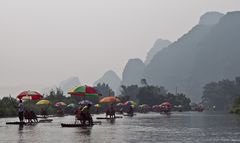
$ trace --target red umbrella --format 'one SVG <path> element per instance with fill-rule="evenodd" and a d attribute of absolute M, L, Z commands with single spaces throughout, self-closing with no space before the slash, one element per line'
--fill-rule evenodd
<path fill-rule="evenodd" d="M 19 99 L 26 99 L 35 100 L 39 100 L 44 97 L 39 93 L 35 91 L 33 91 L 27 90 L 29 91 L 24 91 L 20 93 L 17 97 Z"/>
<path fill-rule="evenodd" d="M 173 106 L 168 102 L 165 102 L 159 105 L 162 106 L 170 108 Z"/>

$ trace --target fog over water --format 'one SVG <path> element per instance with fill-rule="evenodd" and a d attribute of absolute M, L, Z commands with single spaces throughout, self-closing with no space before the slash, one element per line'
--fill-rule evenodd
<path fill-rule="evenodd" d="M 117 1 L 107 0 L 90 0 L 86 1 L 78 0 L 43 0 L 39 1 L 25 0 L 20 1 L 16 0 L 0 1 L 0 96 L 5 96 L 11 93 L 14 97 L 19 91 L 30 89 L 41 90 L 42 88 L 58 84 L 61 81 L 71 76 L 78 76 L 83 84 L 91 84 L 110 69 L 114 70 L 120 77 L 127 61 L 131 58 L 138 58 L 145 60 L 146 55 L 155 41 L 159 38 L 175 41 L 181 36 L 198 23 L 200 16 L 209 11 L 218 11 L 224 13 L 229 11 L 240 10 L 240 2 L 237 0 L 200 0 L 196 1 L 188 0 L 183 0 L 179 1 L 173 0 L 130 0 L 121 0 Z"/>

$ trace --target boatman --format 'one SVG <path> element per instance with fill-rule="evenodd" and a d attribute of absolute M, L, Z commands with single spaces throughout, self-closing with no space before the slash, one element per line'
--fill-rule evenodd
<path fill-rule="evenodd" d="M 22 101 L 20 98 L 18 106 L 18 114 L 20 122 L 23 122 L 24 112 L 24 106 Z"/>
<path fill-rule="evenodd" d="M 88 121 L 90 126 L 91 125 L 93 124 L 93 120 L 91 115 L 90 112 L 91 104 L 86 105 L 88 106 L 82 107 L 84 108 L 80 111 L 84 114 L 82 114 L 83 116 L 84 121 L 83 119 L 83 124 L 84 126 L 87 119 Z"/>

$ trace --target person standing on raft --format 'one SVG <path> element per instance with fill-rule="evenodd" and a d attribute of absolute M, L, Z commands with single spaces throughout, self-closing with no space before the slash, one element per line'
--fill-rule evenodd
<path fill-rule="evenodd" d="M 20 122 L 23 122 L 24 114 L 24 106 L 22 101 L 20 98 L 18 106 L 18 115 Z"/>

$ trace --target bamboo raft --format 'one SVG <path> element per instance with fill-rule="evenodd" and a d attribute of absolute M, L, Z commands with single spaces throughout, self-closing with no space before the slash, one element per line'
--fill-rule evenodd
<path fill-rule="evenodd" d="M 25 122 L 19 122 L 15 121 L 17 122 L 6 122 L 7 125 L 34 125 L 38 123 L 36 122 L 34 123 L 33 121 L 32 123 L 30 122 L 31 123 Z"/>
<path fill-rule="evenodd" d="M 80 124 L 69 124 L 61 123 L 61 126 L 64 127 L 92 127 L 94 125 L 96 124 L 89 125 L 87 123 L 86 125 Z"/>
<path fill-rule="evenodd" d="M 131 116 L 136 116 L 136 114 L 123 114 L 123 116 L 128 116 L 133 117 Z"/>
<path fill-rule="evenodd" d="M 115 116 L 115 118 L 105 117 L 99 117 L 95 118 L 100 120 L 103 119 L 111 120 L 110 119 L 112 120 L 118 118 L 124 118 L 121 116 Z"/>
<path fill-rule="evenodd" d="M 42 119 L 37 122 L 39 123 L 48 123 L 53 121 L 53 119 Z"/>
<path fill-rule="evenodd" d="M 17 122 L 19 121 L 11 122 L 6 122 L 7 125 L 34 125 L 40 123 L 49 123 L 53 121 L 53 119 L 41 119 L 43 120 L 39 120 L 38 122 Z"/>
<path fill-rule="evenodd" d="M 92 125 L 85 124 L 85 125 L 77 123 L 75 124 L 71 124 L 61 123 L 61 126 L 64 127 L 92 127 L 94 125 L 103 123 L 100 121 L 94 121 Z"/>

